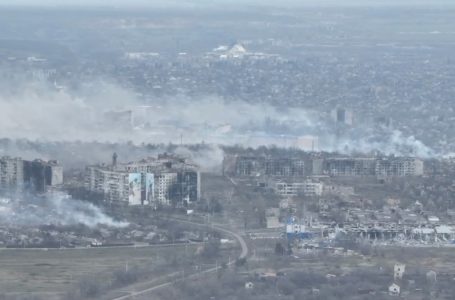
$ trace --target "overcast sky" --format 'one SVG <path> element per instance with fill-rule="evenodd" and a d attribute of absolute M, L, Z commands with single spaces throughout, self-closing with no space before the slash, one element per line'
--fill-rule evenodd
<path fill-rule="evenodd" d="M 73 5 L 118 6 L 158 6 L 162 7 L 195 6 L 204 6 L 211 7 L 225 5 L 250 5 L 254 4 L 280 6 L 299 6 L 311 4 L 328 5 L 381 5 L 385 4 L 390 5 L 406 5 L 410 4 L 431 5 L 455 5 L 455 0 L 0 0 L 0 5 L 14 6 L 16 5 L 51 6 Z"/>

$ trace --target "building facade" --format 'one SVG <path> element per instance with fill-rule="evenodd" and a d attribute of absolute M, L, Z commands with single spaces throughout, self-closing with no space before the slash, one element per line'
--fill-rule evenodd
<path fill-rule="evenodd" d="M 2 157 L 0 160 L 0 188 L 5 189 L 26 189 L 37 192 L 46 192 L 49 188 L 58 186 L 63 183 L 63 168 L 59 165 L 57 161 L 48 161 L 38 160 L 28 161 L 20 158 Z"/>
<path fill-rule="evenodd" d="M 223 172 L 225 175 L 241 177 L 258 177 L 262 176 L 273 177 L 303 177 L 306 175 L 305 169 L 306 165 L 304 160 L 299 158 L 274 157 L 254 156 L 248 156 L 237 155 L 233 156 L 225 156 L 223 163 Z"/>
<path fill-rule="evenodd" d="M 296 196 L 300 194 L 310 197 L 321 196 L 323 192 L 323 184 L 320 182 L 314 182 L 310 180 L 306 180 L 302 182 L 292 182 L 294 183 L 286 182 L 276 182 L 274 188 L 276 194 L 283 196 Z"/>
<path fill-rule="evenodd" d="M 170 157 L 160 157 L 157 159 L 150 159 L 113 166 L 93 166 L 87 167 L 86 180 L 86 188 L 90 191 L 102 195 L 104 201 L 114 204 L 132 205 L 173 206 L 187 206 L 198 201 L 200 196 L 200 174 L 196 166 L 188 163 L 180 158 Z"/>
<path fill-rule="evenodd" d="M 23 185 L 24 181 L 24 162 L 22 159 L 18 158 L 4 157 L 0 157 L 0 187 L 4 189 L 9 188 L 17 187 Z"/>
<path fill-rule="evenodd" d="M 325 173 L 331 176 L 375 176 L 379 178 L 393 177 L 422 176 L 424 173 L 424 165 L 423 161 L 417 158 L 409 157 L 395 157 L 353 158 L 348 157 L 336 158 L 329 158 L 324 161 L 324 173 Z"/>

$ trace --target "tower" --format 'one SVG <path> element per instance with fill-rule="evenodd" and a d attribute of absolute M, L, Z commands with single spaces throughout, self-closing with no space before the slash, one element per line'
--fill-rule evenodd
<path fill-rule="evenodd" d="M 114 152 L 112 156 L 112 167 L 115 169 L 117 165 L 117 162 L 118 156 L 116 152 Z"/>

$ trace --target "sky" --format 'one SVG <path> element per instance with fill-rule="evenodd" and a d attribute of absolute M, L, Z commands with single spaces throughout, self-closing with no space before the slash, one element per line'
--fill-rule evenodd
<path fill-rule="evenodd" d="M 289 6 L 297 6 L 312 5 L 316 4 L 321 5 L 386 5 L 444 5 L 455 4 L 453 0 L 282 0 L 278 1 L 274 0 L 0 0 L 0 5 L 5 6 L 27 5 L 38 6 L 60 6 L 71 5 L 84 6 L 88 5 L 95 6 L 145 6 L 176 7 L 192 6 L 201 7 L 211 7 L 223 5 L 252 5 Z"/>

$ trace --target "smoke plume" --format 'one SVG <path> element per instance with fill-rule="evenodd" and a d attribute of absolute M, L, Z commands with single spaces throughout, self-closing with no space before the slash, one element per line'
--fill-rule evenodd
<path fill-rule="evenodd" d="M 275 145 L 281 147 L 295 147 L 307 150 L 335 151 L 345 153 L 379 151 L 386 154 L 405 155 L 415 155 L 425 157 L 435 156 L 435 152 L 413 136 L 405 136 L 397 129 L 376 132 L 367 124 L 358 124 L 340 131 L 327 112 L 318 112 L 295 107 L 281 108 L 265 104 L 255 104 L 238 101 L 228 101 L 216 96 L 208 96 L 197 99 L 179 96 L 156 99 L 138 98 L 135 93 L 108 81 L 97 80 L 87 84 L 81 83 L 76 90 L 62 89 L 39 82 L 16 82 L 10 85 L 2 84 L 5 88 L 0 91 L 0 110 L 2 114 L 0 121 L 0 137 L 54 142 L 63 141 L 99 142 L 103 143 L 164 144 L 170 143 L 181 144 L 241 145 L 254 147 Z M 195 152 L 183 146 L 176 150 L 204 163 L 209 159 L 209 168 L 213 167 L 213 160 L 219 161 L 222 153 L 218 147 L 214 146 L 204 152 Z M 99 161 L 110 156 L 110 150 L 97 152 L 95 148 L 86 154 Z M 0 149 L 0 154 L 21 155 L 30 155 L 36 152 L 26 148 L 14 153 L 11 152 L 13 146 L 8 149 Z M 128 149 L 123 158 L 136 158 Z M 69 156 L 81 156 L 86 155 L 75 151 Z M 137 153 L 148 157 L 153 151 L 142 153 Z"/>
<path fill-rule="evenodd" d="M 128 223 L 115 220 L 106 214 L 98 207 L 90 203 L 78 200 L 72 199 L 62 193 L 53 193 L 40 197 L 27 195 L 0 198 L 0 224 L 8 226 L 30 226 L 53 225 L 63 226 L 80 225 L 84 225 L 91 228 L 101 225 L 120 228 L 128 226 Z"/>

